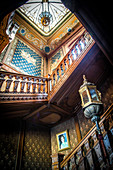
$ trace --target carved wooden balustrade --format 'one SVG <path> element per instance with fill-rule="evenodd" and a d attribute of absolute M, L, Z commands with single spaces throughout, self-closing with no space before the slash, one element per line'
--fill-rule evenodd
<path fill-rule="evenodd" d="M 38 77 L 26 75 L 14 73 L 0 71 L 0 102 L 9 102 L 32 101 L 48 101 L 49 83 L 50 79 L 48 78 Z"/>
<path fill-rule="evenodd" d="M 87 31 L 84 31 L 82 35 L 80 37 L 75 43 L 73 47 L 71 49 L 66 55 L 53 72 L 50 77 L 51 79 L 50 86 L 51 84 L 49 98 L 50 100 L 56 93 L 67 79 L 72 73 L 79 64 L 81 61 L 85 56 L 94 44 L 95 43 L 91 36 L 90 35 Z"/>
<path fill-rule="evenodd" d="M 19 74 L 7 72 L 4 72 L 0 71 L 0 101 L 4 102 L 6 101 L 10 102 L 11 101 L 15 102 L 16 101 L 20 102 L 22 99 L 22 101 L 31 100 L 41 100 L 47 101 L 52 99 L 52 98 L 60 88 L 67 79 L 72 73 L 82 60 L 91 48 L 95 42 L 94 41 L 91 37 L 87 31 L 84 31 L 82 35 L 78 39 L 75 43 L 73 47 L 71 49 L 66 55 L 55 70 L 53 72 L 50 77 L 50 78 L 37 77 L 26 75 Z"/>
<path fill-rule="evenodd" d="M 113 166 L 113 103 L 104 114 L 103 114 L 99 123 L 100 124 L 101 132 L 103 135 L 103 139 L 104 143 L 107 153 L 107 157 L 109 161 L 109 163 L 107 163 L 103 155 L 100 143 L 98 139 L 96 129 L 96 125 L 94 125 L 86 135 L 70 153 L 70 154 L 65 157 L 65 158 L 60 164 L 61 169 L 69 170 L 77 170 L 75 169 L 84 170 L 88 170 L 92 169 L 93 170 L 97 168 L 97 169 L 101 169 L 103 170 L 104 168 L 108 169 L 111 167 L 112 170 Z"/>

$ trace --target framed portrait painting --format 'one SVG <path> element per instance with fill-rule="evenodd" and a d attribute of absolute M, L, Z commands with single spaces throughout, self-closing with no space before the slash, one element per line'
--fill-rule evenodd
<path fill-rule="evenodd" d="M 66 130 L 62 132 L 57 134 L 56 135 L 57 140 L 58 150 L 59 151 L 65 150 L 70 148 L 70 144 L 69 140 L 68 131 Z"/>

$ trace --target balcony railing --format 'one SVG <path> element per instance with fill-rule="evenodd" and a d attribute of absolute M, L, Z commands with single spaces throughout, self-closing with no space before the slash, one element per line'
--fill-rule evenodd
<path fill-rule="evenodd" d="M 47 101 L 52 99 L 52 98 L 60 88 L 67 79 L 72 73 L 82 60 L 93 45 L 95 43 L 87 31 L 84 31 L 80 37 L 75 43 L 74 45 L 71 49 L 66 55 L 55 70 L 53 72 L 50 76 L 50 78 L 40 77 L 31 76 L 27 75 L 0 71 L 0 102 L 8 102 L 35 101 Z"/>
<path fill-rule="evenodd" d="M 53 97 L 63 84 L 68 78 L 79 64 L 94 44 L 95 43 L 91 36 L 90 35 L 87 31 L 84 31 L 82 35 L 80 37 L 75 43 L 73 47 L 71 49 L 66 55 L 53 72 L 50 77 L 51 79 L 50 86 L 51 84 L 49 98 L 50 99 Z"/>
<path fill-rule="evenodd" d="M 48 101 L 49 83 L 50 79 L 49 78 L 45 78 L 32 76 L 20 74 L 7 72 L 0 71 L 0 102 L 12 102 L 19 101 L 17 102 L 24 101 Z"/>
<path fill-rule="evenodd" d="M 70 153 L 70 154 L 66 156 L 64 160 L 60 163 L 60 167 L 65 169 L 66 170 L 78 169 L 82 170 L 95 169 L 105 169 L 103 168 L 109 169 L 111 166 L 113 169 L 113 143 L 112 145 L 113 139 L 113 103 L 104 114 L 103 114 L 99 123 L 101 130 L 102 135 L 103 133 L 103 138 L 104 144 L 106 149 L 109 162 L 107 167 L 104 161 L 105 161 L 103 155 L 101 148 L 101 146 L 98 139 L 96 129 L 96 125 L 94 125 L 86 135 L 78 144 Z"/>

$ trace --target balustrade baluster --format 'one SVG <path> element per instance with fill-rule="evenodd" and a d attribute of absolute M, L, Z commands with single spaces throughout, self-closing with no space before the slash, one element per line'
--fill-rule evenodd
<path fill-rule="evenodd" d="M 32 83 L 31 80 L 33 78 L 28 77 L 28 82 L 26 82 L 27 86 L 27 92 L 30 93 L 30 88 Z"/>
<path fill-rule="evenodd" d="M 4 76 L 5 78 L 5 74 L 1 74 L 0 77 L 0 91 L 1 93 L 1 88 L 3 84 L 4 80 L 5 82 Z"/>
<path fill-rule="evenodd" d="M 109 118 L 106 119 L 106 120 L 104 121 L 104 126 L 103 126 L 103 124 L 102 124 L 101 131 L 103 131 L 102 129 L 102 127 L 104 127 L 104 131 L 106 131 L 109 139 L 109 142 L 110 142 L 111 149 L 110 150 L 112 150 L 113 153 L 113 132 L 112 131 L 113 131 L 113 118 L 112 115 L 109 116 Z M 111 158 L 110 158 L 110 162 L 113 162 L 113 160 L 111 161 Z M 111 157 L 111 156 L 110 157 Z"/>
<path fill-rule="evenodd" d="M 94 165 L 93 162 L 92 153 L 90 149 L 89 142 L 89 140 L 88 140 L 84 143 L 85 149 L 85 161 L 87 162 L 85 166 L 86 166 L 86 169 L 90 168 L 88 169 L 94 169 Z"/>
<path fill-rule="evenodd" d="M 52 88 L 52 82 L 51 78 L 48 82 L 48 86 L 47 91 L 48 93 L 51 92 Z M 50 74 L 48 74 L 48 78 L 50 78 Z"/>
<path fill-rule="evenodd" d="M 50 90 L 51 93 L 52 89 L 52 80 L 49 80 L 49 84 L 48 89 L 49 89 L 48 94 Z"/>
<path fill-rule="evenodd" d="M 91 144 L 89 144 L 91 151 L 92 158 L 93 162 L 94 169 L 100 169 L 100 165 L 98 157 L 94 148 L 95 147 L 95 143 L 96 145 L 98 141 L 97 140 L 96 133 L 95 131 L 91 137 L 90 136 L 89 143 Z"/>
<path fill-rule="evenodd" d="M 104 160 L 106 162 L 104 154 L 102 149 L 103 143 L 104 142 L 101 143 L 102 138 L 100 135 L 99 137 L 101 137 L 101 141 L 98 137 L 99 140 L 99 142 L 98 142 L 96 133 L 95 131 L 93 135 L 92 133 L 92 135 L 94 142 L 94 152 L 97 157 L 98 157 L 98 161 L 97 164 L 101 167 L 105 166 L 104 165 L 104 161 L 103 163 Z M 105 146 L 104 145 L 104 147 L 105 147 Z M 95 164 L 94 163 L 94 165 L 95 165 Z"/>
<path fill-rule="evenodd" d="M 61 76 L 63 76 L 64 75 L 63 64 L 60 65 L 61 71 Z"/>
<path fill-rule="evenodd" d="M 45 91 L 46 84 L 45 81 L 47 79 L 43 79 L 43 94 L 47 93 Z"/>
<path fill-rule="evenodd" d="M 87 31 L 84 36 L 85 40 L 86 45 L 90 40 L 91 37 L 89 33 Z"/>
<path fill-rule="evenodd" d="M 22 81 L 21 82 L 21 91 L 19 92 L 24 93 L 24 89 L 26 81 L 23 81 L 27 78 L 25 77 L 21 78 L 24 80 Z"/>
<path fill-rule="evenodd" d="M 30 82 L 25 83 L 27 84 L 27 92 L 30 93 L 30 87 L 32 83 Z"/>
<path fill-rule="evenodd" d="M 109 167 L 109 162 L 110 164 L 113 160 L 112 161 L 113 157 L 113 151 L 111 143 L 112 143 L 113 141 L 111 142 L 109 137 L 108 133 L 106 133 L 103 122 L 100 127 L 101 131 L 101 132 L 103 135 L 103 140 L 105 148 L 107 155 L 107 162 Z M 104 134 L 105 134 L 105 135 L 104 136 Z"/>
<path fill-rule="evenodd" d="M 60 77 L 59 73 L 59 69 L 57 69 L 57 80 L 58 82 Z"/>
<path fill-rule="evenodd" d="M 69 161 L 65 164 L 64 168 L 65 170 L 69 170 Z"/>
<path fill-rule="evenodd" d="M 6 88 L 5 92 L 8 93 L 12 82 L 13 82 L 12 77 L 14 76 L 10 75 L 9 74 L 9 78 L 10 79 L 6 80 Z"/>
<path fill-rule="evenodd" d="M 74 49 L 72 49 L 71 54 L 72 52 L 73 59 L 74 61 L 77 57 Z"/>
<path fill-rule="evenodd" d="M 53 85 L 54 87 L 56 82 L 55 78 L 55 74 L 53 74 Z"/>
<path fill-rule="evenodd" d="M 36 83 L 37 79 L 35 78 L 34 77 L 34 82 L 31 84 L 33 85 L 32 92 L 35 93 L 36 91 L 36 87 L 37 81 Z"/>
<path fill-rule="evenodd" d="M 17 93 L 17 89 L 20 81 L 17 79 L 21 78 L 19 76 L 15 76 L 16 80 L 14 82 L 14 87 L 13 92 L 16 93 Z"/>
<path fill-rule="evenodd" d="M 69 169 L 72 170 L 72 169 L 77 170 L 77 166 L 75 160 L 75 155 L 73 155 L 70 160 L 70 165 Z"/>
<path fill-rule="evenodd" d="M 78 47 L 81 53 L 82 50 L 82 47 L 80 42 L 81 38 L 78 42 Z"/>
<path fill-rule="evenodd" d="M 82 150 L 81 146 L 77 151 L 76 156 L 76 164 L 78 165 L 79 169 L 80 170 L 84 170 L 85 168 L 84 164 L 84 160 Z"/>
<path fill-rule="evenodd" d="M 76 59 L 78 55 L 77 50 L 75 47 L 74 50 L 76 55 Z"/>
<path fill-rule="evenodd" d="M 38 82 L 38 91 L 39 95 L 41 92 L 41 88 L 42 82 L 41 84 L 41 79 L 39 77 Z"/>
<path fill-rule="evenodd" d="M 81 49 L 83 50 L 85 47 L 84 38 L 82 37 L 80 41 Z"/>
<path fill-rule="evenodd" d="M 91 136 L 92 137 L 94 142 L 94 147 L 96 145 L 98 141 L 96 132 L 95 130 Z"/>
<path fill-rule="evenodd" d="M 69 65 L 73 64 L 72 63 L 72 61 L 70 57 L 70 54 L 68 54 Z"/>
<path fill-rule="evenodd" d="M 66 58 L 64 61 L 65 71 L 68 69 L 67 60 Z"/>
<path fill-rule="evenodd" d="M 77 55 L 81 54 L 80 53 L 80 50 L 78 45 L 78 43 L 75 47 L 77 51 Z"/>

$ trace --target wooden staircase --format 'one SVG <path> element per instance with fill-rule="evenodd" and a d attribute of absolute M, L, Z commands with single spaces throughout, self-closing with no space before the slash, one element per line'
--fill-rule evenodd
<path fill-rule="evenodd" d="M 107 156 L 105 158 L 102 151 L 102 147 L 100 142 L 98 138 L 98 135 L 96 129 L 96 125 L 93 126 L 90 130 L 84 137 L 70 153 L 65 158 L 60 164 L 60 169 L 71 170 L 82 170 L 95 169 L 99 169 L 103 170 L 104 169 L 108 169 L 113 168 L 113 103 L 101 117 L 101 119 L 99 123 L 103 137 L 104 144 L 107 152 Z"/>

